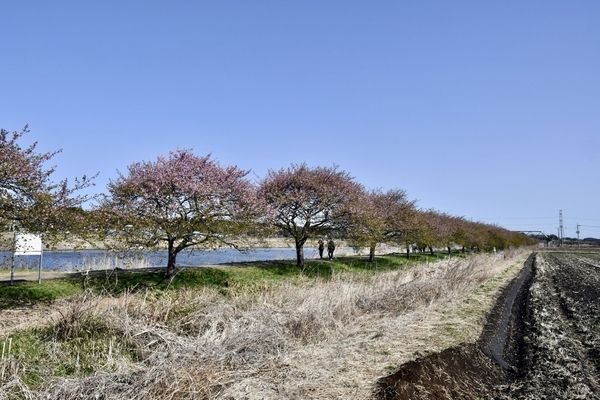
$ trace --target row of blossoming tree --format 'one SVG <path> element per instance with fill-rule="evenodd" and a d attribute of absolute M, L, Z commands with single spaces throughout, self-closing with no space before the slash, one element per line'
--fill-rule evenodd
<path fill-rule="evenodd" d="M 266 176 L 255 183 L 248 178 L 249 171 L 233 166 L 222 166 L 209 155 L 197 156 L 190 150 L 177 150 L 151 161 L 135 162 L 108 184 L 107 192 L 93 197 L 97 200 L 92 210 L 83 211 L 82 206 L 92 198 L 75 194 L 93 183 L 89 178 L 76 179 L 72 187 L 65 181 L 55 184 L 49 179 L 55 168 L 44 169 L 44 164 L 57 153 L 36 154 L 35 144 L 22 149 L 17 142 L 25 132 L 10 134 L 2 129 L 0 136 L 0 223 L 4 231 L 9 224 L 31 232 L 39 232 L 56 239 L 67 231 L 80 236 L 101 237 L 113 244 L 122 243 L 140 248 L 168 248 L 166 275 L 170 278 L 174 277 L 178 253 L 185 249 L 225 246 L 244 248 L 249 239 L 279 235 L 295 243 L 298 267 L 304 269 L 304 246 L 308 241 L 326 236 L 346 239 L 352 246 L 369 248 L 372 262 L 377 244 L 392 243 L 432 252 L 440 247 L 450 251 L 455 246 L 478 249 L 504 248 L 532 243 L 528 236 L 508 231 L 498 226 L 475 222 L 434 210 L 421 210 L 400 188 L 387 191 L 368 190 L 350 175 L 336 167 L 310 167 L 305 164 L 294 164 L 281 170 L 269 170 Z"/>
<path fill-rule="evenodd" d="M 372 262 L 377 244 L 392 243 L 432 251 L 441 247 L 450 251 L 453 246 L 481 249 L 502 248 L 533 243 L 527 236 L 509 231 L 497 226 L 469 221 L 461 217 L 454 217 L 438 211 L 418 209 L 414 200 L 409 200 L 404 190 L 367 190 L 347 173 L 335 166 L 311 168 L 305 164 L 293 164 L 288 168 L 268 171 L 267 175 L 255 184 L 248 179 L 248 172 L 232 166 L 223 167 L 209 155 L 200 157 L 187 150 L 176 150 L 151 162 L 137 162 L 130 165 L 127 171 L 111 182 L 95 213 L 118 237 L 117 241 L 144 248 L 159 248 L 165 244 L 168 250 L 167 276 L 172 277 L 175 271 L 177 253 L 185 249 L 222 246 L 243 247 L 249 238 L 282 235 L 295 243 L 298 267 L 304 269 L 304 246 L 309 240 L 327 236 L 346 238 L 353 246 L 369 248 Z"/>

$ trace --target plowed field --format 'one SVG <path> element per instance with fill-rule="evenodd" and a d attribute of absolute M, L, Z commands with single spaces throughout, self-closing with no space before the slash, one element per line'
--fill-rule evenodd
<path fill-rule="evenodd" d="M 377 396 L 382 399 L 556 399 L 600 399 L 600 253 L 567 252 L 546 252 L 534 254 L 528 260 L 522 273 L 500 298 L 478 343 L 465 344 L 403 365 L 398 371 L 380 380 Z"/>

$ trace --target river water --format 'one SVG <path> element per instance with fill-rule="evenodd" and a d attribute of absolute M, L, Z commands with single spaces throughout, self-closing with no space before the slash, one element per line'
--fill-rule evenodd
<path fill-rule="evenodd" d="M 157 251 L 144 251 L 132 256 L 125 256 L 102 250 L 83 250 L 81 251 L 44 251 L 42 258 L 42 264 L 43 270 L 68 271 L 121 268 L 160 267 L 167 265 L 167 250 Z M 292 260 L 296 258 L 295 248 L 259 248 L 243 252 L 233 249 L 222 249 L 202 251 L 181 251 L 176 258 L 177 266 L 196 266 L 220 264 L 239 262 L 275 260 Z M 41 256 L 15 256 L 14 261 L 15 268 L 29 269 L 38 268 Z M 12 261 L 11 252 L 0 252 L 0 268 L 10 268 Z M 318 258 L 317 248 L 304 248 L 305 259 Z M 336 255 L 346 255 L 354 253 L 353 248 L 340 248 L 336 250 Z"/>

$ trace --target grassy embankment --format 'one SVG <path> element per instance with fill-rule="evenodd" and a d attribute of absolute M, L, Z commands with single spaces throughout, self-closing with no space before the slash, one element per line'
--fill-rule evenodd
<path fill-rule="evenodd" d="M 292 261 L 273 261 L 238 263 L 234 267 L 226 266 L 215 268 L 184 268 L 179 270 L 175 279 L 171 282 L 165 280 L 162 268 L 149 272 L 145 270 L 107 270 L 91 271 L 86 282 L 87 289 L 95 294 L 118 295 L 124 292 L 137 292 L 148 289 L 157 292 L 170 292 L 182 289 L 196 289 L 204 287 L 220 288 L 223 294 L 237 290 L 253 291 L 256 285 L 271 284 L 285 280 L 299 280 L 305 282 L 312 279 L 329 279 L 333 273 L 345 272 L 370 275 L 379 272 L 402 269 L 417 264 L 436 261 L 446 258 L 446 254 L 416 254 L 407 259 L 404 255 L 393 255 L 378 257 L 375 263 L 370 264 L 362 257 L 349 257 L 337 258 L 332 261 L 308 260 L 303 274 Z M 70 296 L 83 294 L 83 278 L 79 272 L 59 274 L 67 277 L 56 279 L 44 279 L 41 284 L 30 282 L 17 282 L 14 286 L 0 285 L 0 309 L 23 305 L 30 305 L 40 302 L 49 302 Z M 19 276 L 37 277 L 37 270 L 18 271 Z M 9 280 L 10 270 L 0 270 L 0 275 Z M 44 276 L 48 276 L 48 272 L 44 272 Z"/>
<path fill-rule="evenodd" d="M 304 275 L 290 262 L 253 263 L 240 268 L 206 268 L 181 270 L 171 284 L 159 272 L 97 273 L 88 279 L 84 293 L 81 277 L 0 287 L 0 308 L 20 307 L 39 309 L 38 319 L 32 318 L 32 326 L 14 330 L 4 327 L 0 341 L 3 348 L 0 366 L 0 392 L 9 396 L 34 397 L 42 394 L 57 398 L 93 397 L 97 392 L 111 398 L 224 398 L 231 395 L 253 398 L 366 398 L 377 378 L 394 370 L 399 364 L 428 351 L 438 350 L 478 335 L 478 331 L 499 287 L 517 271 L 522 254 L 510 254 L 508 259 L 490 255 L 444 258 L 422 256 L 409 259 L 399 256 L 378 257 L 373 265 L 357 257 L 338 259 L 332 262 L 310 262 Z"/>

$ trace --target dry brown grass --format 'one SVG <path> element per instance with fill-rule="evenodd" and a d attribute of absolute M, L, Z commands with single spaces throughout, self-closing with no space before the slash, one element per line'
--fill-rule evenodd
<path fill-rule="evenodd" d="M 93 307 L 81 308 L 86 315 L 101 316 L 137 354 L 137 360 L 115 358 L 108 371 L 76 379 L 56 379 L 47 383 L 36 393 L 30 393 L 26 387 L 19 391 L 24 398 L 107 399 L 363 399 L 370 398 L 376 379 L 392 372 L 398 365 L 431 351 L 437 351 L 464 341 L 474 341 L 481 331 L 486 311 L 491 307 L 500 287 L 518 271 L 528 253 L 521 251 L 496 255 L 475 255 L 466 259 L 456 258 L 419 266 L 408 270 L 383 273 L 370 278 L 339 274 L 326 281 L 318 280 L 302 285 L 287 283 L 269 284 L 251 292 L 240 290 L 226 297 L 211 289 L 178 292 L 172 296 L 154 297 L 141 294 L 94 300 Z M 5 381 L 3 386 L 20 384 L 16 374 L 14 379 Z M 73 315 L 63 315 L 56 321 L 57 326 Z"/>

